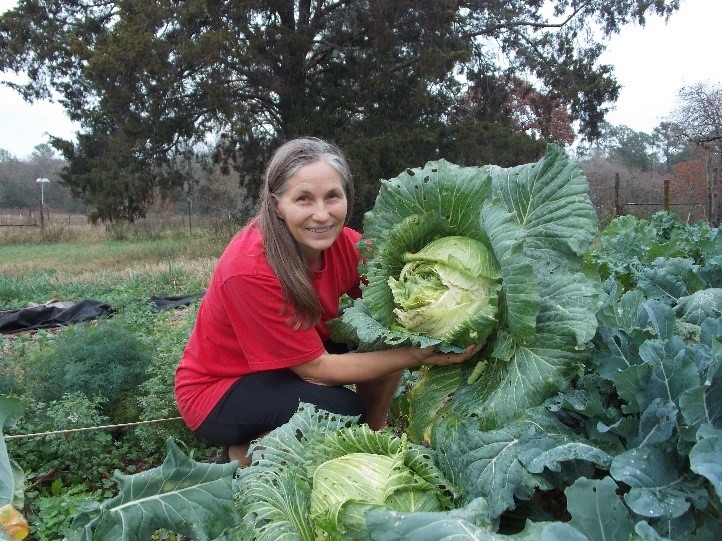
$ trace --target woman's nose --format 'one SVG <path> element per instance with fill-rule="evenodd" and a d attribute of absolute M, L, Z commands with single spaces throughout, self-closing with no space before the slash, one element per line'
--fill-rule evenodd
<path fill-rule="evenodd" d="M 324 202 L 320 202 L 315 205 L 313 216 L 317 221 L 324 221 L 329 217 L 329 212 Z"/>

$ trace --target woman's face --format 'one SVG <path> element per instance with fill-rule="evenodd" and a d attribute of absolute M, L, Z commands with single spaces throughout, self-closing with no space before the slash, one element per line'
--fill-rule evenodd
<path fill-rule="evenodd" d="M 331 246 L 340 233 L 344 225 L 347 213 L 347 201 L 340 175 L 331 165 L 323 161 L 319 161 L 302 166 L 289 180 L 283 194 L 273 196 L 277 215 L 283 220 L 303 252 L 307 262 L 312 270 L 319 270 L 322 264 L 321 252 Z"/>

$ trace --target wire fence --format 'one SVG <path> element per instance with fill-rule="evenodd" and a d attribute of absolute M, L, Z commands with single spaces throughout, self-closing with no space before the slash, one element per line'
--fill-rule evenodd
<path fill-rule="evenodd" d="M 103 430 L 112 430 L 129 427 L 150 424 L 183 420 L 181 416 L 161 419 L 140 421 L 118 424 L 93 426 L 91 427 L 82 427 L 71 429 L 64 429 L 51 431 L 23 434 L 3 435 L 6 441 L 10 440 L 25 439 L 69 434 L 83 432 Z"/>

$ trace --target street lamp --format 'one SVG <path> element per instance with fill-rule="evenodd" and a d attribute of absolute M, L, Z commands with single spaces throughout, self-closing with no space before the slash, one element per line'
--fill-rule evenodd
<path fill-rule="evenodd" d="M 39 183 L 41 187 L 41 205 L 40 209 L 41 223 L 41 229 L 44 229 L 44 185 L 51 181 L 47 178 L 37 178 L 35 183 Z"/>

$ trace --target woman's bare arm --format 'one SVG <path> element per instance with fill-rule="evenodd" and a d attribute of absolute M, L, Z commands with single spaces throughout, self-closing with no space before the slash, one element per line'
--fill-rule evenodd
<path fill-rule="evenodd" d="M 406 369 L 418 367 L 425 364 L 430 365 L 443 366 L 461 363 L 473 357 L 481 348 L 483 344 L 469 346 L 463 353 L 439 353 L 432 347 L 423 348 L 415 347 L 400 348 L 369 352 L 356 352 L 340 354 L 324 354 L 313 360 L 290 368 L 300 377 L 311 383 L 326 385 L 343 385 L 367 382 Z"/>

